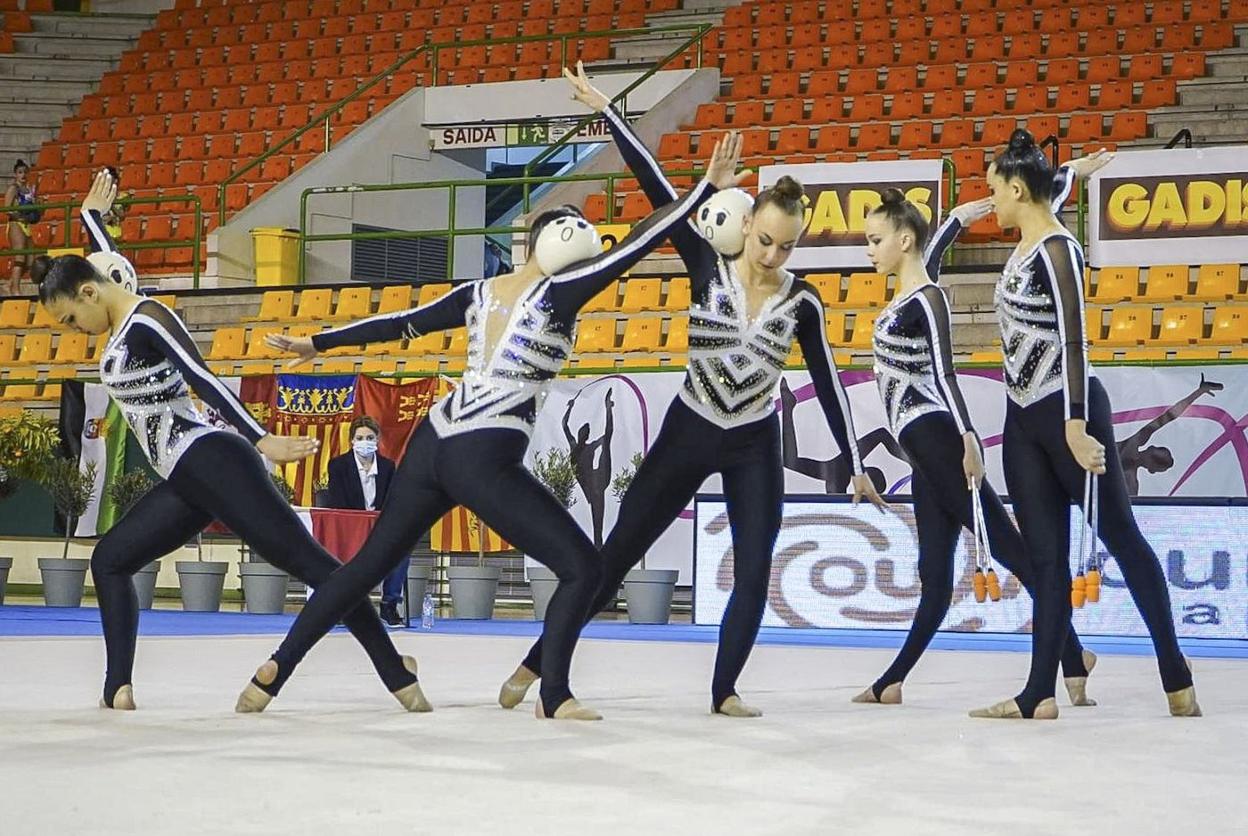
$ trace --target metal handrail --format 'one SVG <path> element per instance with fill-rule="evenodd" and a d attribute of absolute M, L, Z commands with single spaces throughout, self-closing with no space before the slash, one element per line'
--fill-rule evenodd
<path fill-rule="evenodd" d="M 203 240 L 203 211 L 201 197 L 192 194 L 120 198 L 115 201 L 115 205 L 123 206 L 142 205 L 157 205 L 169 203 L 190 203 L 194 206 L 195 229 L 189 245 L 193 248 L 192 276 L 193 280 L 192 287 L 198 289 L 201 270 L 201 252 Z M 63 247 L 33 247 L 17 249 L 0 249 L 0 257 L 23 255 L 32 255 L 46 254 L 49 249 L 73 248 L 71 214 L 82 203 L 78 199 L 43 203 L 8 206 L 0 206 L 0 218 L 7 223 L 10 219 L 6 216 L 19 212 L 36 210 L 43 211 L 60 209 L 65 211 Z M 120 250 L 174 249 L 189 246 L 186 239 L 165 241 L 117 242 Z"/>
<path fill-rule="evenodd" d="M 222 226 L 228 221 L 225 200 L 227 187 L 314 128 L 324 123 L 325 128 L 325 150 L 331 149 L 330 120 L 352 102 L 420 55 L 427 52 L 432 54 L 430 67 L 433 77 L 431 86 L 438 86 L 438 56 L 444 49 L 457 49 L 468 46 L 489 46 L 558 40 L 561 44 L 561 57 L 566 65 L 568 39 L 585 40 L 604 37 L 616 37 L 691 29 L 690 25 L 678 26 L 548 34 L 454 42 L 426 43 L 402 55 L 394 62 L 358 87 L 354 91 L 330 106 L 318 116 L 242 167 L 230 173 L 218 187 L 218 219 Z M 702 53 L 699 34 L 698 60 L 700 66 Z M 697 27 L 707 32 L 711 28 L 708 24 L 702 24 Z"/>
<path fill-rule="evenodd" d="M 621 112 L 627 114 L 627 99 L 629 94 L 664 67 L 669 61 L 685 52 L 692 46 L 696 46 L 698 67 L 702 66 L 703 52 L 703 40 L 713 27 L 709 24 L 698 24 L 679 27 L 669 27 L 673 30 L 694 31 L 693 35 L 685 39 L 673 50 L 655 62 L 654 66 L 627 86 L 610 101 L 612 105 L 619 103 Z M 601 117 L 599 113 L 591 113 L 578 121 L 573 129 L 526 164 L 524 171 L 526 177 L 531 176 L 534 169 L 539 165 L 552 157 L 583 129 Z M 523 211 L 527 213 L 531 208 L 531 191 L 527 183 L 523 190 Z M 659 29 L 645 31 L 652 32 L 664 31 Z"/>
<path fill-rule="evenodd" d="M 1186 149 L 1191 149 L 1193 146 L 1193 137 L 1190 129 L 1186 128 L 1182 128 L 1170 139 L 1164 147 L 1167 151 L 1173 149 L 1182 141 Z"/>

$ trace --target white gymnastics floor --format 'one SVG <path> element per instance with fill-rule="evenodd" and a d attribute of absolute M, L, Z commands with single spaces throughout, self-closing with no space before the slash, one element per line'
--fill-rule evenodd
<path fill-rule="evenodd" d="M 398 634 L 399 648 L 419 654 L 424 688 L 438 710 L 428 715 L 404 715 L 382 688 L 349 637 L 334 635 L 318 647 L 267 714 L 233 715 L 234 697 L 277 638 L 144 638 L 139 645 L 135 714 L 97 710 L 103 647 L 96 638 L 0 639 L 0 834 L 433 834 L 906 834 L 1191 834 L 1247 832 L 1248 661 L 1200 660 L 1195 666 L 1204 719 L 1169 718 L 1151 658 L 1104 655 L 1089 688 L 1100 707 L 1063 710 L 1058 722 L 971 721 L 964 712 L 1015 692 L 1028 661 L 1023 653 L 930 652 L 911 677 L 903 707 L 856 706 L 848 700 L 882 669 L 893 651 L 759 646 L 741 683 L 743 695 L 767 712 L 759 721 L 710 717 L 706 689 L 713 657 L 712 645 L 583 640 L 574 674 L 578 696 L 608 715 L 602 724 L 536 722 L 531 703 L 507 713 L 493 703 L 498 685 L 526 647 L 518 638 Z"/>

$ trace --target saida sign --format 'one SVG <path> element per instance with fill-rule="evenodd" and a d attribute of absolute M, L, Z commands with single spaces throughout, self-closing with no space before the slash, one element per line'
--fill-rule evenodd
<path fill-rule="evenodd" d="M 442 150 L 497 147 L 529 147 L 550 145 L 561 140 L 577 127 L 577 120 L 559 120 L 557 121 L 494 125 L 482 124 L 441 126 L 431 131 L 434 150 Z M 598 119 L 588 125 L 571 138 L 568 142 L 583 143 L 608 141 L 611 135 L 604 119 Z"/>

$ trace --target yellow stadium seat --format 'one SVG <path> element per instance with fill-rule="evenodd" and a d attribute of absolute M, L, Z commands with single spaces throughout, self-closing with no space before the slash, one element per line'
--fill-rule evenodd
<path fill-rule="evenodd" d="M 466 328 L 458 328 L 449 332 L 450 337 L 449 342 L 443 352 L 456 357 L 462 357 L 466 354 L 468 346 L 468 336 Z"/>
<path fill-rule="evenodd" d="M 351 360 L 335 359 L 328 359 L 321 362 L 314 371 L 324 374 L 350 374 L 355 372 L 355 361 Z"/>
<path fill-rule="evenodd" d="M 9 364 L 15 359 L 16 353 L 17 337 L 13 334 L 0 334 L 0 363 Z"/>
<path fill-rule="evenodd" d="M 657 352 L 661 343 L 662 318 L 657 316 L 634 316 L 627 319 L 621 348 L 621 352 Z M 632 279 L 629 284 L 638 280 Z"/>
<path fill-rule="evenodd" d="M 1104 335 L 1103 316 L 1103 308 L 1088 305 L 1085 309 L 1085 331 L 1088 341 L 1093 343 L 1103 339 Z"/>
<path fill-rule="evenodd" d="M 233 360 L 242 358 L 245 354 L 245 329 L 240 327 L 226 327 L 217 329 L 213 336 L 213 339 L 209 354 L 209 360 Z"/>
<path fill-rule="evenodd" d="M 330 318 L 332 299 L 332 288 L 318 288 L 316 289 L 304 289 L 300 295 L 294 319 L 301 321 L 322 321 Z"/>
<path fill-rule="evenodd" d="M 241 364 L 238 368 L 237 375 L 243 377 L 268 375 L 274 373 L 275 369 L 273 360 L 266 362 L 250 362 Z"/>
<path fill-rule="evenodd" d="M 1222 349 L 1217 346 L 1203 345 L 1198 346 L 1190 346 L 1178 347 L 1174 349 L 1174 359 L 1177 361 L 1193 361 L 1216 360 L 1220 359 Z"/>
<path fill-rule="evenodd" d="M 381 359 L 365 360 L 361 365 L 360 370 L 360 374 L 373 376 L 384 375 L 391 375 L 395 373 L 397 369 L 397 364 L 395 360 Z"/>
<path fill-rule="evenodd" d="M 391 313 L 406 310 L 412 308 L 412 289 L 410 285 L 402 284 L 400 285 L 387 285 L 382 290 L 377 313 Z"/>
<path fill-rule="evenodd" d="M 249 360 L 264 359 L 278 359 L 287 356 L 269 345 L 264 341 L 267 336 L 274 333 L 281 333 L 283 329 L 278 326 L 260 326 L 252 329 L 246 345 L 245 357 Z"/>
<path fill-rule="evenodd" d="M 1145 289 L 1143 295 L 1138 297 L 1140 301 L 1153 302 L 1167 302 L 1186 298 L 1189 291 L 1190 268 L 1186 265 L 1150 266 L 1145 282 Z"/>
<path fill-rule="evenodd" d="M 1237 359 L 1241 360 L 1248 359 L 1248 347 L 1244 346 L 1239 346 L 1230 348 L 1228 355 L 1229 359 Z"/>
<path fill-rule="evenodd" d="M 461 356 L 450 358 L 443 362 L 442 367 L 442 372 L 449 374 L 462 374 L 466 367 L 466 358 Z"/>
<path fill-rule="evenodd" d="M 686 354 L 688 350 L 688 316 L 673 316 L 669 322 L 668 332 L 663 345 L 665 352 L 672 354 Z"/>
<path fill-rule="evenodd" d="M 0 328 L 10 329 L 15 328 L 26 328 L 30 323 L 30 312 L 31 304 L 28 300 L 20 299 L 9 299 L 0 304 Z"/>
<path fill-rule="evenodd" d="M 887 277 L 876 273 L 853 273 L 848 278 L 845 300 L 838 302 L 832 302 L 828 300 L 824 300 L 825 307 L 852 308 L 879 307 L 885 304 L 887 297 Z"/>
<path fill-rule="evenodd" d="M 1220 345 L 1235 345 L 1248 342 L 1248 308 L 1223 305 L 1215 309 L 1209 342 Z"/>
<path fill-rule="evenodd" d="M 805 363 L 802 351 L 798 343 L 794 341 L 791 346 L 790 352 L 785 362 L 785 366 L 801 366 Z"/>
<path fill-rule="evenodd" d="M 813 273 L 805 276 L 805 280 L 817 290 L 825 306 L 831 306 L 839 304 L 841 295 L 841 288 L 842 276 L 838 273 Z"/>
<path fill-rule="evenodd" d="M 88 334 L 73 332 L 67 332 L 60 335 L 54 356 L 53 362 L 60 364 L 76 364 L 86 362 L 88 346 Z"/>
<path fill-rule="evenodd" d="M 286 329 L 287 335 L 294 338 L 311 337 L 323 330 L 321 325 L 317 324 L 306 324 L 304 325 L 294 325 Z"/>
<path fill-rule="evenodd" d="M 840 311 L 825 311 L 825 335 L 830 345 L 844 345 L 847 325 L 845 312 Z"/>
<path fill-rule="evenodd" d="M 48 332 L 30 332 L 23 335 L 18 356 L 15 362 L 16 365 L 30 365 L 49 362 L 51 358 L 51 346 L 52 334 Z"/>
<path fill-rule="evenodd" d="M 1111 348 L 1105 348 L 1091 347 L 1088 351 L 1088 358 L 1090 362 L 1097 363 L 1105 363 L 1114 361 L 1115 357 L 1115 351 Z"/>
<path fill-rule="evenodd" d="M 1199 267 L 1195 291 L 1193 295 L 1189 297 L 1189 301 L 1222 301 L 1231 299 L 1238 294 L 1240 281 L 1240 264 L 1210 264 Z"/>
<path fill-rule="evenodd" d="M 89 345 L 87 360 L 88 363 L 97 364 L 108 341 L 105 336 L 98 336 Z"/>
<path fill-rule="evenodd" d="M 406 356 L 435 356 L 443 354 L 446 340 L 446 332 L 435 331 L 407 341 L 405 346 L 395 350 L 393 353 Z"/>
<path fill-rule="evenodd" d="M 1000 349 L 972 352 L 967 361 L 973 364 L 1000 364 L 1003 358 Z"/>
<path fill-rule="evenodd" d="M 691 285 L 688 276 L 673 277 L 669 282 L 666 296 L 663 305 L 663 309 L 671 312 L 687 311 L 691 304 Z"/>
<path fill-rule="evenodd" d="M 1166 361 L 1168 354 L 1168 350 L 1163 347 L 1140 347 L 1138 348 L 1131 348 L 1122 352 L 1119 359 L 1123 361 L 1140 362 L 1155 362 Z"/>
<path fill-rule="evenodd" d="M 47 328 L 58 329 L 62 327 L 60 323 L 53 317 L 45 306 L 40 304 L 35 306 L 35 313 L 31 325 L 35 328 Z"/>
<path fill-rule="evenodd" d="M 422 374 L 436 374 L 439 370 L 439 361 L 436 359 L 424 359 L 408 358 L 403 361 L 403 372 L 407 374 L 419 373 Z"/>
<path fill-rule="evenodd" d="M 1203 336 L 1204 310 L 1203 306 L 1185 306 L 1181 307 L 1168 307 L 1163 310 L 1159 334 L 1154 342 L 1160 346 L 1179 345 L 1187 345 L 1202 341 Z"/>
<path fill-rule="evenodd" d="M 337 304 L 332 317 L 336 320 L 352 320 L 366 318 L 370 314 L 372 291 L 370 287 L 351 287 L 340 290 Z"/>
<path fill-rule="evenodd" d="M 615 351 L 616 323 L 614 319 L 603 318 L 582 321 L 578 327 L 574 352 L 578 354 Z"/>
<path fill-rule="evenodd" d="M 1108 332 L 1102 341 L 1105 346 L 1131 346 L 1141 344 L 1150 340 L 1152 333 L 1152 309 L 1145 307 L 1120 307 L 1112 310 Z"/>
<path fill-rule="evenodd" d="M 423 306 L 435 301 L 450 292 L 452 288 L 451 283 L 428 283 L 420 286 L 418 301 L 418 306 Z"/>
<path fill-rule="evenodd" d="M 220 377 L 234 376 L 235 366 L 234 362 L 209 361 L 207 365 L 212 373 Z"/>
<path fill-rule="evenodd" d="M 662 286 L 662 280 L 657 278 L 631 278 L 624 283 L 624 295 L 620 310 L 625 313 L 635 313 L 662 310 L 660 302 Z"/>
<path fill-rule="evenodd" d="M 171 309 L 175 309 L 177 298 L 175 294 L 163 294 L 161 295 L 155 295 L 148 297 L 153 300 Z"/>
<path fill-rule="evenodd" d="M 1096 288 L 1089 297 L 1089 301 L 1100 303 L 1110 303 L 1134 299 L 1139 293 L 1139 267 L 1107 267 L 1101 269 L 1097 274 Z"/>
<path fill-rule="evenodd" d="M 266 291 L 262 296 L 260 308 L 257 314 L 252 317 L 244 317 L 243 322 L 279 321 L 292 319 L 293 315 L 295 291 L 291 290 L 280 290 L 278 291 Z"/>
<path fill-rule="evenodd" d="M 872 342 L 874 325 L 876 317 L 875 313 L 862 312 L 856 315 L 854 324 L 850 339 L 849 346 L 856 348 L 871 348 Z"/>
<path fill-rule="evenodd" d="M 589 301 L 582 309 L 582 313 L 593 313 L 612 312 L 617 309 L 619 290 L 619 281 L 614 281 L 593 297 Z"/>

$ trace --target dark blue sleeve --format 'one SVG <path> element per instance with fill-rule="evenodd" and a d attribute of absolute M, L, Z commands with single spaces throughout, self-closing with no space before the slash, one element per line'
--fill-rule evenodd
<path fill-rule="evenodd" d="M 476 282 L 469 282 L 460 285 L 449 293 L 430 303 L 405 311 L 378 315 L 338 328 L 322 332 L 312 337 L 313 344 L 318 351 L 322 352 L 332 348 L 398 340 L 404 338 L 412 339 L 427 333 L 454 329 L 465 325 L 467 311 L 471 304 Z"/>

